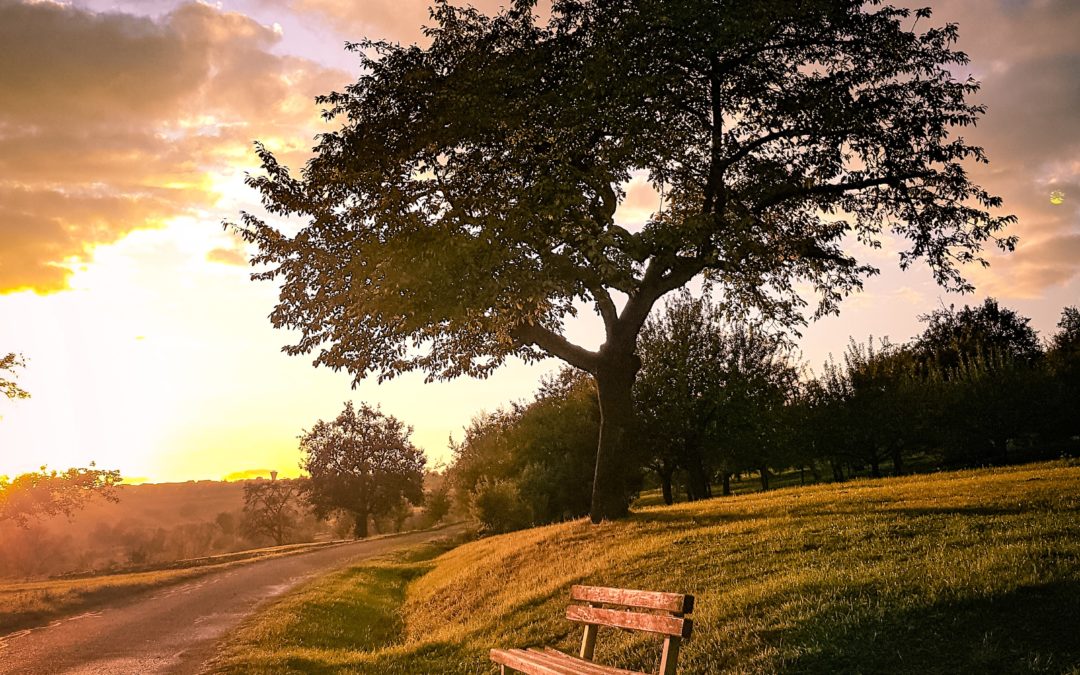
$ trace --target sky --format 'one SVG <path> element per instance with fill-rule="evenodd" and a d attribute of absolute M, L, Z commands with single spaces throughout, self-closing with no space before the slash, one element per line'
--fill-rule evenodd
<path fill-rule="evenodd" d="M 435 464 L 449 460 L 448 444 L 477 413 L 532 395 L 541 376 L 560 367 L 554 359 L 531 366 L 510 362 L 489 379 L 426 384 L 418 374 L 352 388 L 350 375 L 312 367 L 310 357 L 289 357 L 279 350 L 294 337 L 271 327 L 268 317 L 278 294 L 273 283 L 250 281 L 244 246 L 221 223 L 258 207 L 257 196 L 242 183 L 245 173 L 259 168 L 250 143 L 258 138 L 294 168 L 302 164 L 317 132 L 326 129 L 313 98 L 354 81 L 358 64 L 343 44 L 368 36 L 413 43 L 429 18 L 422 0 L 242 0 L 211 3 L 158 0 L 0 1 L 0 353 L 19 352 L 28 360 L 17 381 L 33 398 L 0 402 L 0 475 L 96 463 L 140 482 L 235 478 L 277 470 L 286 477 L 299 473 L 298 436 L 319 419 L 332 419 L 348 400 L 377 404 L 414 428 L 413 439 Z M 1025 315 L 1044 338 L 1053 333 L 1063 306 L 1080 304 L 1080 45 L 1080 2 L 1070 0 L 925 0 L 934 8 L 933 23 L 956 22 L 971 63 L 955 74 L 979 78 L 987 114 L 965 137 L 985 147 L 991 163 L 972 172 L 976 180 L 1006 200 L 1002 212 L 1017 214 L 1018 249 L 1010 255 L 991 254 L 991 268 L 966 270 L 978 291 L 962 297 L 941 291 L 924 268 L 901 272 L 888 244 L 870 258 L 883 272 L 842 305 L 840 316 L 820 320 L 802 331 L 801 357 L 814 368 L 843 349 L 850 336 L 908 340 L 920 331 L 918 316 L 950 304 L 975 304 L 990 296 Z M 635 180 L 615 217 L 626 226 L 643 222 L 659 200 L 643 180 Z M 591 348 L 600 342 L 597 322 L 585 317 L 569 325 L 569 337 Z M 479 10 L 495 11 L 497 0 L 477 0 Z"/>

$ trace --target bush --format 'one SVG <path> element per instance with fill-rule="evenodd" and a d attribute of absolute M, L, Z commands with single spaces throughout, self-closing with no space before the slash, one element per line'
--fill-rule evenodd
<path fill-rule="evenodd" d="M 485 478 L 478 482 L 472 494 L 471 502 L 474 515 L 481 524 L 483 532 L 489 534 L 502 533 L 531 526 L 532 517 L 527 506 L 522 499 L 517 485 L 514 481 L 507 479 L 490 480 Z"/>

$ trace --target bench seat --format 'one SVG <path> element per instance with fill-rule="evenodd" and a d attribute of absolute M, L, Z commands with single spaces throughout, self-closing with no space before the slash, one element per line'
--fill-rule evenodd
<path fill-rule="evenodd" d="M 580 654 L 576 657 L 546 647 L 541 649 L 490 649 L 490 660 L 499 665 L 501 674 L 511 671 L 535 675 L 646 675 L 650 674 L 602 665 L 592 661 L 599 627 L 603 626 L 634 631 L 643 631 L 663 638 L 659 670 L 659 675 L 674 675 L 681 642 L 690 638 L 693 622 L 687 615 L 693 611 L 694 596 L 685 594 L 578 585 L 571 587 L 571 601 L 585 604 L 572 604 L 567 607 L 566 618 L 584 625 Z"/>
<path fill-rule="evenodd" d="M 543 650 L 523 649 L 491 649 L 490 660 L 519 672 L 534 675 L 644 675 L 638 671 L 631 671 L 598 664 L 592 661 L 577 658 L 550 648 L 544 648 Z"/>

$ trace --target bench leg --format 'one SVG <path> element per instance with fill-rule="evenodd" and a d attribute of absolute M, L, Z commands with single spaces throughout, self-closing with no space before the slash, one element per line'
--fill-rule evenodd
<path fill-rule="evenodd" d="M 586 624 L 584 630 L 581 648 L 579 654 L 580 658 L 589 661 L 593 659 L 598 626 L 591 624 Z"/>
<path fill-rule="evenodd" d="M 660 675 L 675 675 L 681 639 L 682 638 L 672 636 L 666 638 L 664 641 L 660 667 L 659 671 Z"/>

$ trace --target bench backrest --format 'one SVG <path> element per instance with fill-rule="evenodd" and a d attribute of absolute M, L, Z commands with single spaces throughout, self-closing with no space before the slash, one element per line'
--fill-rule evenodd
<path fill-rule="evenodd" d="M 571 588 L 571 599 L 587 604 L 571 604 L 567 610 L 567 619 L 586 624 L 580 656 L 584 659 L 592 660 L 595 644 L 597 627 L 602 625 L 626 629 L 651 632 L 665 636 L 662 654 L 660 671 L 661 675 L 673 675 L 681 640 L 689 638 L 692 631 L 692 619 L 684 617 L 693 611 L 694 599 L 693 595 L 576 585 Z"/>

